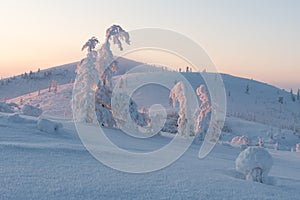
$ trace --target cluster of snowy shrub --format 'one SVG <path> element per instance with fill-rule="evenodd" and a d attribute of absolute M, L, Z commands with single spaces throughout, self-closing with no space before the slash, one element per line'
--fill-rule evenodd
<path fill-rule="evenodd" d="M 23 105 L 21 109 L 20 106 L 15 103 L 11 102 L 11 103 L 0 102 L 0 112 L 8 113 L 12 113 L 21 111 L 21 114 L 29 116 L 32 116 L 37 117 L 41 115 L 42 114 L 42 110 L 40 108 L 27 104 Z"/>

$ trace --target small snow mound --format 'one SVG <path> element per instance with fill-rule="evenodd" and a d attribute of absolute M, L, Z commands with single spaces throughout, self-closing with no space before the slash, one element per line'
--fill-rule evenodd
<path fill-rule="evenodd" d="M 42 114 L 42 110 L 39 108 L 35 107 L 31 105 L 25 104 L 22 109 L 22 112 L 24 115 L 36 117 L 40 116 Z"/>
<path fill-rule="evenodd" d="M 9 105 L 4 102 L 0 102 L 0 112 L 9 113 L 13 113 L 13 111 L 9 106 Z"/>
<path fill-rule="evenodd" d="M 231 145 L 233 146 L 237 146 L 250 145 L 250 141 L 248 137 L 244 136 L 238 136 L 234 137 L 231 141 Z"/>
<path fill-rule="evenodd" d="M 59 132 L 59 129 L 63 128 L 63 125 L 60 123 L 55 122 L 45 119 L 39 119 L 37 123 L 37 128 L 41 131 L 49 133 L 55 133 Z"/>
<path fill-rule="evenodd" d="M 241 152 L 237 158 L 235 162 L 236 166 L 236 170 L 244 174 L 245 175 L 247 180 L 257 181 L 258 182 L 263 182 L 263 178 L 267 176 L 272 167 L 273 163 L 273 161 L 272 157 L 266 149 L 259 147 L 248 147 L 248 148 Z"/>

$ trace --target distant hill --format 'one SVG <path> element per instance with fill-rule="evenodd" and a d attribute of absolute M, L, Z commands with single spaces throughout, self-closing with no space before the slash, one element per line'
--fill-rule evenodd
<path fill-rule="evenodd" d="M 227 116 L 235 117 L 246 120 L 300 132 L 300 101 L 292 101 L 291 94 L 285 91 L 265 83 L 260 82 L 253 80 L 237 77 L 226 74 L 222 74 L 223 79 L 226 91 L 227 101 Z M 24 79 L 21 75 L 16 77 L 5 80 L 3 86 L 0 82 L 0 99 L 6 97 L 9 99 L 15 98 L 14 101 L 18 103 L 21 97 L 28 103 L 44 105 L 46 113 L 63 116 L 66 111 L 70 117 L 70 103 L 72 91 L 72 84 L 68 84 L 75 79 L 76 75 L 75 70 L 78 63 L 69 64 L 43 70 L 34 73 L 31 78 Z M 160 103 L 165 106 L 169 106 L 168 97 L 168 90 L 159 86 L 149 85 L 140 89 L 136 92 L 134 97 L 140 107 L 147 107 L 155 103 Z M 125 73 L 136 66 L 141 65 L 141 63 L 123 58 L 118 58 L 119 68 L 119 72 L 115 75 L 121 75 Z M 205 84 L 200 73 L 182 73 L 189 82 L 195 90 L 200 84 Z M 59 87 L 58 94 L 52 95 L 47 92 L 48 84 L 53 80 L 57 81 Z M 42 90 L 40 96 L 37 96 L 37 90 Z M 279 97 L 283 100 L 282 104 L 279 103 Z M 52 109 L 51 105 L 57 107 Z M 247 93 L 246 91 L 247 86 L 249 88 Z M 137 73 L 136 76 L 142 75 Z"/>
<path fill-rule="evenodd" d="M 0 80 L 0 101 L 5 97 L 9 99 L 17 97 L 28 93 L 47 88 L 49 84 L 54 79 L 59 85 L 66 84 L 71 82 L 75 79 L 76 75 L 75 71 L 78 64 L 78 61 L 73 63 L 67 64 L 39 71 L 33 71 L 32 75 L 29 75 L 29 72 L 26 72 L 28 78 L 25 78 L 25 71 L 24 74 Z M 117 71 L 116 75 L 124 74 L 127 71 L 136 66 L 144 64 L 139 62 L 138 62 L 124 58 L 118 58 L 117 60 L 119 68 L 118 73 Z"/>

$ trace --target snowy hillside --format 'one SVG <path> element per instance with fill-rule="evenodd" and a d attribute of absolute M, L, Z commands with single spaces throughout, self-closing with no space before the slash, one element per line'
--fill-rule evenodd
<path fill-rule="evenodd" d="M 252 80 L 236 77 L 230 75 L 222 74 L 227 95 L 227 115 L 243 119 L 250 121 L 254 121 L 284 129 L 288 129 L 300 132 L 300 101 L 292 101 L 290 93 L 270 85 Z M 75 71 L 76 63 L 54 68 L 39 72 L 37 77 L 42 76 L 41 78 L 28 79 L 24 79 L 19 76 L 6 85 L 0 85 L 0 98 L 11 98 L 18 97 L 14 102 L 18 103 L 19 96 L 26 94 L 23 99 L 37 103 L 34 97 L 37 93 L 39 89 L 46 89 L 51 81 L 55 80 L 63 91 L 73 85 L 63 86 L 60 85 L 72 82 L 75 78 Z M 137 102 L 139 107 L 146 107 L 158 102 L 168 107 L 168 90 L 160 86 L 151 84 L 153 85 L 147 85 L 141 88 L 135 93 L 134 97 Z M 204 82 L 199 73 L 182 73 L 191 84 L 194 89 Z M 121 58 L 119 61 L 120 67 L 118 74 L 123 74 L 131 68 L 140 64 L 140 63 Z M 52 98 L 51 102 L 58 102 L 58 99 L 62 91 L 58 91 L 57 95 L 53 96 L 43 92 L 38 99 L 47 99 Z M 71 89 L 70 87 L 68 94 L 63 94 L 69 103 L 71 97 L 70 93 Z M 48 78 L 40 74 L 42 74 L 51 72 Z M 281 96 L 283 99 L 283 104 L 278 103 Z M 30 98 L 28 92 L 35 92 Z M 135 75 L 142 79 L 143 74 Z M 70 105 L 63 109 L 69 111 Z M 41 106 L 45 104 L 44 102 L 38 102 Z M 158 95 L 162 98 L 158 99 L 154 97 Z M 248 93 L 245 92 L 247 87 L 249 87 Z M 149 98 L 143 98 L 146 94 Z M 48 110 L 47 105 L 45 109 Z M 45 93 L 47 96 L 43 96 Z M 61 105 L 67 105 L 65 103 Z"/>
<path fill-rule="evenodd" d="M 264 83 L 223 74 L 223 78 L 227 94 L 227 117 L 223 134 L 223 140 L 229 142 L 234 136 L 245 135 L 251 139 L 253 143 L 257 142 L 258 137 L 262 137 L 269 145 L 272 149 L 275 143 L 278 142 L 282 150 L 289 150 L 300 142 L 299 133 L 300 105 L 299 101 L 293 102 L 289 93 Z M 73 84 L 69 83 L 62 85 L 58 85 L 58 89 L 56 93 L 52 90 L 45 89 L 14 98 L 7 101 L 20 104 L 21 99 L 23 104 L 28 104 L 40 107 L 43 111 L 43 115 L 60 116 L 58 117 L 71 118 L 72 116 L 71 103 Z M 169 90 L 156 84 L 149 84 L 140 88 L 132 95 L 139 108 L 150 108 L 151 105 L 157 104 L 161 104 L 168 110 L 172 110 L 169 101 Z M 200 84 L 204 83 L 199 73 L 182 73 L 183 76 L 191 83 L 192 87 L 196 89 Z M 143 79 L 143 76 L 148 76 L 148 73 L 134 73 L 129 75 L 136 79 Z M 278 99 L 280 96 L 284 97 L 284 101 L 283 106 L 279 104 Z M 247 84 L 249 87 L 249 93 L 245 93 Z M 115 76 L 116 81 L 121 76 Z M 159 76 L 159 73 L 155 75 L 153 76 Z M 282 112 L 280 115 L 280 108 Z"/>

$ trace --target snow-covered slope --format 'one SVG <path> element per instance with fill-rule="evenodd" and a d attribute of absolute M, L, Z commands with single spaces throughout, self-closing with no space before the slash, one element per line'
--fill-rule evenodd
<path fill-rule="evenodd" d="M 290 93 L 267 84 L 256 81 L 232 76 L 226 74 L 222 74 L 223 79 L 227 96 L 227 116 L 231 116 L 250 121 L 257 122 L 275 127 L 280 131 L 279 129 L 287 129 L 300 132 L 300 101 L 292 101 Z M 38 104 L 44 109 L 45 113 L 63 116 L 65 115 L 70 116 L 70 104 L 72 88 L 72 84 L 62 85 L 68 83 L 75 78 L 75 66 L 70 65 L 47 70 L 52 72 L 51 78 L 22 80 L 21 77 L 9 84 L 1 87 L 0 96 L 6 95 L 13 97 L 19 94 L 25 94 L 27 95 L 15 98 L 11 101 L 18 103 L 21 98 L 27 103 L 34 104 Z M 149 107 L 154 104 L 161 104 L 168 108 L 169 104 L 169 90 L 156 84 L 150 84 L 140 88 L 135 92 L 133 97 L 140 108 Z M 199 85 L 204 83 L 200 73 L 181 73 L 190 83 L 195 90 Z M 37 89 L 46 88 L 51 80 L 57 80 L 59 87 L 57 94 L 49 93 L 43 89 L 39 97 L 38 95 Z M 125 73 L 130 68 L 140 64 L 140 63 L 124 59 L 119 61 L 121 71 Z M 143 76 L 148 76 L 148 73 L 134 73 L 129 76 L 137 76 L 134 78 L 143 79 Z M 283 99 L 283 105 L 278 101 L 281 96 Z M 151 74 L 155 76 L 159 76 L 159 72 Z M 250 92 L 246 93 L 247 85 Z M 31 94 L 26 94 L 30 91 L 35 91 Z M 23 87 L 29 87 L 29 89 L 23 89 Z M 118 79 L 119 75 L 114 78 Z"/>

